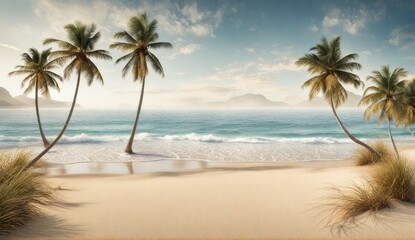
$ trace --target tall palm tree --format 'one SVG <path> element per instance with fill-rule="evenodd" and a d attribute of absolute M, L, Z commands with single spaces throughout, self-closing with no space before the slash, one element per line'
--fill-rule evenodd
<path fill-rule="evenodd" d="M 87 25 L 81 22 L 76 22 L 73 24 L 69 24 L 64 27 L 67 33 L 69 41 L 65 41 L 52 38 L 45 39 L 43 44 L 49 44 L 53 43 L 59 46 L 61 50 L 54 51 L 50 54 L 53 59 L 52 62 L 61 65 L 63 65 L 68 62 L 70 63 L 64 68 L 64 77 L 65 79 L 69 78 L 72 72 L 76 70 L 77 76 L 77 81 L 74 95 L 71 107 L 66 121 L 61 131 L 57 137 L 48 147 L 32 160 L 28 164 L 25 168 L 29 168 L 53 147 L 63 135 L 70 121 L 76 102 L 81 76 L 82 74 L 90 87 L 94 80 L 97 80 L 103 84 L 103 79 L 99 70 L 90 58 L 94 58 L 106 60 L 110 60 L 112 59 L 107 50 L 94 50 L 95 45 L 101 36 L 100 32 L 96 32 L 96 28 L 95 24 Z"/>
<path fill-rule="evenodd" d="M 382 66 L 380 71 L 373 71 L 371 76 L 366 79 L 371 81 L 374 85 L 367 88 L 359 104 L 367 105 L 370 104 L 364 112 L 364 116 L 367 121 L 380 112 L 377 123 L 381 124 L 386 118 L 388 126 L 388 133 L 397 156 L 399 159 L 399 154 L 392 135 L 390 126 L 390 122 L 394 121 L 397 126 L 402 122 L 403 104 L 402 98 L 405 85 L 405 81 L 401 81 L 403 77 L 406 77 L 406 71 L 402 68 L 397 68 L 392 72 L 390 71 L 389 66 Z"/>
<path fill-rule="evenodd" d="M 57 67 L 53 62 L 48 61 L 51 49 L 44 50 L 40 54 L 37 49 L 33 48 L 29 48 L 29 53 L 22 53 L 22 60 L 25 65 L 20 65 L 16 66 L 16 70 L 9 73 L 9 76 L 22 75 L 26 75 L 24 79 L 22 80 L 21 87 L 25 89 L 24 94 L 27 94 L 34 90 L 35 92 L 35 104 L 37 120 L 40 134 L 45 148 L 50 144 L 44 134 L 40 118 L 38 100 L 38 96 L 39 90 L 44 97 L 50 97 L 49 87 L 60 91 L 59 85 L 57 80 L 61 81 L 63 80 L 61 76 L 51 71 L 53 69 Z"/>
<path fill-rule="evenodd" d="M 415 79 L 411 79 L 413 80 L 407 80 L 405 86 L 403 93 L 403 100 L 404 104 L 403 117 L 402 115 L 404 126 L 408 128 L 412 136 L 415 136 L 410 126 L 414 123 L 415 123 Z"/>
<path fill-rule="evenodd" d="M 141 80 L 141 93 L 133 127 L 131 133 L 131 135 L 125 150 L 126 153 L 133 153 L 132 147 L 137 126 L 141 110 L 143 99 L 145 84 L 145 79 L 148 74 L 147 62 L 149 62 L 155 71 L 164 77 L 163 67 L 158 59 L 153 53 L 148 50 L 152 49 L 167 48 L 172 48 L 172 44 L 167 42 L 157 42 L 159 36 L 156 30 L 157 24 L 157 20 L 149 21 L 146 12 L 130 18 L 128 26 L 128 31 L 123 31 L 117 32 L 114 36 L 115 38 L 124 40 L 121 42 L 116 42 L 110 45 L 110 48 L 113 48 L 124 51 L 129 53 L 116 60 L 116 64 L 125 60 L 129 60 L 122 70 L 122 76 L 125 77 L 130 69 L 133 75 L 133 81 Z"/>
<path fill-rule="evenodd" d="M 357 59 L 358 55 L 354 53 L 342 57 L 340 45 L 340 37 L 337 37 L 329 41 L 324 36 L 320 43 L 310 49 L 313 53 L 306 54 L 296 61 L 296 65 L 301 67 L 303 66 L 307 67 L 308 72 L 315 75 L 303 84 L 301 88 L 310 87 L 309 97 L 310 101 L 312 99 L 321 92 L 324 96 L 326 100 L 330 105 L 334 115 L 340 127 L 351 140 L 360 145 L 366 148 L 373 153 L 380 157 L 379 153 L 368 145 L 354 137 L 346 128 L 341 121 L 336 112 L 336 108 L 346 101 L 348 96 L 346 91 L 342 84 L 351 84 L 356 88 L 364 85 L 358 76 L 350 72 L 351 71 L 360 69 L 361 65 L 354 61 Z"/>

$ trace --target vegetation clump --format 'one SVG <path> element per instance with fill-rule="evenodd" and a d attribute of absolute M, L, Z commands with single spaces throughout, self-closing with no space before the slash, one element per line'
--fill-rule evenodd
<path fill-rule="evenodd" d="M 354 157 L 353 158 L 354 161 L 357 166 L 361 166 L 374 164 L 382 162 L 386 159 L 388 159 L 392 157 L 391 155 L 392 153 L 390 148 L 386 145 L 384 141 L 379 140 L 371 144 L 369 144 L 373 149 L 381 155 L 380 157 L 372 152 L 365 148 L 359 148 L 356 152 Z"/>
<path fill-rule="evenodd" d="M 330 207 L 332 207 L 329 219 L 329 224 L 334 228 L 343 228 L 351 224 L 355 224 L 364 214 L 376 214 L 382 209 L 392 207 L 391 203 L 396 200 L 413 203 L 415 202 L 415 170 L 414 166 L 406 157 L 402 156 L 398 158 L 393 154 L 389 153 L 382 161 L 368 176 L 364 178 L 363 184 L 355 184 L 344 191 L 336 188 L 335 193 L 331 198 Z"/>
<path fill-rule="evenodd" d="M 390 207 L 391 198 L 390 195 L 385 193 L 384 189 L 380 188 L 372 181 L 367 181 L 362 185 L 355 184 L 344 191 L 337 188 L 333 189 L 335 193 L 331 198 L 330 206 L 332 207 L 329 222 L 332 227 L 348 226 L 350 224 L 355 224 L 359 218 L 361 216 L 366 213 L 373 214 L 382 209 Z"/>
<path fill-rule="evenodd" d="M 41 213 L 41 207 L 50 204 L 53 199 L 53 189 L 46 183 L 41 175 L 32 169 L 21 171 L 28 161 L 30 157 L 28 153 L 19 151 L 21 152 L 3 153 L 0 152 L 0 235 L 12 232 L 18 228 L 24 225 L 30 220 Z"/>
<path fill-rule="evenodd" d="M 402 156 L 398 159 L 394 158 L 387 161 L 376 167 L 372 173 L 371 178 L 375 185 L 380 189 L 381 189 L 392 198 L 403 201 L 408 202 L 415 202 L 415 169 L 413 165 L 406 157 Z"/>

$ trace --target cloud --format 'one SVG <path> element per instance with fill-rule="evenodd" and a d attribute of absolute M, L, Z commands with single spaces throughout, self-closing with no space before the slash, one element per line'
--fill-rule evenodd
<path fill-rule="evenodd" d="M 8 44 L 0 43 L 0 46 L 3 47 L 16 51 L 20 51 L 19 52 L 22 50 L 14 46 Z"/>
<path fill-rule="evenodd" d="M 254 53 L 256 51 L 255 48 L 244 48 L 244 50 L 250 53 Z"/>
<path fill-rule="evenodd" d="M 322 24 L 324 28 L 330 28 L 336 26 L 340 24 L 340 18 L 339 20 L 340 10 L 338 9 L 332 9 L 329 14 L 330 15 L 326 15 L 323 19 Z"/>
<path fill-rule="evenodd" d="M 184 35 L 188 34 L 200 37 L 214 37 L 214 30 L 219 27 L 225 12 L 224 9 L 208 10 L 200 10 L 196 2 L 190 3 L 185 3 L 181 6 L 175 3 L 168 1 L 155 2 L 153 1 L 139 1 L 136 7 L 132 7 L 124 5 L 117 1 L 100 0 L 87 2 L 81 1 L 74 1 L 68 2 L 60 1 L 44 0 L 35 2 L 34 12 L 37 17 L 47 20 L 49 24 L 46 31 L 45 35 L 58 34 L 64 34 L 63 26 L 76 20 L 87 20 L 87 24 L 93 22 L 99 25 L 99 29 L 107 34 L 111 34 L 116 30 L 127 27 L 127 24 L 130 17 L 142 12 L 146 11 L 151 19 L 157 19 L 159 24 L 159 29 L 173 35 Z"/>
<path fill-rule="evenodd" d="M 259 71 L 260 66 L 256 63 L 251 61 L 246 62 L 236 62 L 232 63 L 225 67 L 221 68 L 216 68 L 215 72 L 206 77 L 202 79 L 202 81 L 215 82 L 219 82 L 225 86 L 231 86 L 241 91 L 251 91 L 252 88 L 259 89 L 269 89 L 274 88 L 273 83 L 274 78 L 268 74 L 270 72 Z"/>
<path fill-rule="evenodd" d="M 353 35 L 359 34 L 358 33 L 359 29 L 363 28 L 365 25 L 365 21 L 367 21 L 363 18 L 356 18 L 358 19 L 350 20 L 344 20 L 344 30 L 349 33 Z"/>
<path fill-rule="evenodd" d="M 174 53 L 169 56 L 170 59 L 174 59 L 178 56 L 183 55 L 189 55 L 200 49 L 201 49 L 202 46 L 198 44 L 193 43 L 180 47 L 178 47 L 178 48 Z"/>
<path fill-rule="evenodd" d="M 214 36 L 213 33 L 213 29 L 211 25 L 205 24 L 198 24 L 190 27 L 190 32 L 194 34 L 196 36 L 201 37 L 210 36 Z"/>
<path fill-rule="evenodd" d="M 179 52 L 184 55 L 188 55 L 192 53 L 201 48 L 202 47 L 198 44 L 189 44 L 185 46 L 181 48 L 180 48 Z"/>
<path fill-rule="evenodd" d="M 310 26 L 309 30 L 312 32 L 316 32 L 320 29 L 315 25 L 311 25 L 313 26 Z"/>
<path fill-rule="evenodd" d="M 193 2 L 185 5 L 177 11 L 173 10 L 178 6 L 167 6 L 163 9 L 157 9 L 161 13 L 157 15 L 157 19 L 159 19 L 160 25 L 168 32 L 172 34 L 178 35 L 182 35 L 189 34 L 199 37 L 215 37 L 214 32 L 216 28 L 218 28 L 222 20 L 224 14 L 224 10 L 219 8 L 214 11 L 202 10 L 204 11 L 199 10 L 197 3 Z"/>
<path fill-rule="evenodd" d="M 188 84 L 187 86 L 183 86 L 182 88 L 168 89 L 161 89 L 163 88 L 155 89 L 150 89 L 145 92 L 148 94 L 178 94 L 185 93 L 201 93 L 201 92 L 205 94 L 213 93 L 226 93 L 235 92 L 236 90 L 235 88 L 209 85 L 192 85 Z M 138 90 L 124 89 L 125 90 L 121 90 L 113 91 L 114 94 L 137 94 Z"/>
<path fill-rule="evenodd" d="M 247 31 L 253 32 L 257 30 L 257 25 L 253 24 L 255 25 L 253 25 L 247 29 L 249 30 Z"/>
<path fill-rule="evenodd" d="M 195 23 L 199 22 L 204 19 L 204 14 L 203 12 L 199 12 L 197 8 L 197 4 L 196 3 L 192 3 L 194 4 L 184 6 L 181 10 L 182 14 L 189 19 L 191 23 Z"/>
<path fill-rule="evenodd" d="M 346 32 L 352 35 L 358 35 L 360 30 L 364 28 L 368 22 L 372 21 L 373 22 L 379 21 L 386 13 L 385 7 L 381 4 L 376 4 L 370 8 L 367 7 L 363 4 L 359 5 L 359 6 L 351 8 L 332 8 L 324 17 L 322 21 L 322 26 L 326 31 L 332 28 L 340 27 Z"/>
<path fill-rule="evenodd" d="M 391 36 L 388 42 L 390 44 L 394 46 L 401 46 L 405 49 L 407 49 L 414 45 L 415 37 L 415 33 L 407 31 L 405 30 L 410 27 L 401 27 L 393 29 L 390 35 Z"/>
<path fill-rule="evenodd" d="M 101 23 L 103 23 L 109 17 L 114 16 L 110 12 L 110 8 L 109 3 L 102 1 L 95 1 L 87 6 L 82 5 L 78 2 L 71 2 L 71 3 L 48 0 L 44 0 L 35 2 L 34 11 L 35 15 L 40 18 L 48 21 L 49 25 L 50 26 L 46 27 L 55 33 L 64 33 L 63 27 L 67 24 L 73 22 L 77 20 L 83 20 L 88 19 L 87 23 L 96 22 L 94 23 L 100 24 L 100 28 L 105 25 Z M 114 7 L 114 11 L 118 10 Z"/>
<path fill-rule="evenodd" d="M 298 71 L 302 70 L 297 66 L 296 67 L 295 62 L 296 61 L 292 60 L 288 62 L 281 62 L 274 64 L 260 64 L 257 69 L 263 72 L 270 72 L 289 71 Z"/>

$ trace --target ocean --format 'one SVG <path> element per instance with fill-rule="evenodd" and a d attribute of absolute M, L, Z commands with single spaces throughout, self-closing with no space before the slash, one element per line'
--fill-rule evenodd
<path fill-rule="evenodd" d="M 54 159 L 47 159 L 56 162 L 120 161 L 150 161 L 166 159 L 218 161 L 290 161 L 337 160 L 348 158 L 357 146 L 347 138 L 339 127 L 330 109 L 299 109 L 273 108 L 271 109 L 235 109 L 207 110 L 183 109 L 143 110 L 139 121 L 134 148 L 137 154 L 133 155 L 123 154 L 123 149 L 129 137 L 135 114 L 135 109 L 111 110 L 75 109 L 69 126 L 63 138 L 53 152 L 60 155 Z M 34 109 L 0 109 L 0 148 L 27 148 L 35 153 L 41 150 L 41 143 Z M 363 109 L 339 109 L 338 114 L 350 132 L 356 137 L 365 141 L 388 138 L 386 125 L 377 125 L 375 120 L 367 122 L 363 119 Z M 53 140 L 60 130 L 66 118 L 68 109 L 41 109 L 41 115 L 44 131 L 49 140 Z M 409 132 L 402 128 L 393 128 L 393 133 L 399 143 L 413 140 Z"/>

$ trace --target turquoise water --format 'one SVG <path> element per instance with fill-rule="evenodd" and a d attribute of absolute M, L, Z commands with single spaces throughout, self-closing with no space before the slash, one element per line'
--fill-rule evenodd
<path fill-rule="evenodd" d="M 310 144 L 334 144 L 348 141 L 336 122 L 332 113 L 329 109 L 289 109 L 233 110 L 143 110 L 137 131 L 137 138 L 144 140 L 165 140 L 211 142 L 219 143 L 224 142 L 253 143 L 264 144 L 272 142 L 298 142 Z M 96 143 L 117 141 L 128 139 L 133 122 L 135 110 L 108 110 L 76 109 L 62 143 Z M 1 109 L 0 114 L 0 147 L 12 147 L 18 144 L 34 144 L 40 141 L 34 109 Z M 386 125 L 377 126 L 374 120 L 367 123 L 363 120 L 361 110 L 338 110 L 341 119 L 352 134 L 359 138 L 367 139 L 388 138 Z M 44 129 L 47 136 L 52 139 L 60 130 L 66 117 L 68 109 L 42 109 L 41 116 Z M 397 139 L 411 139 L 409 133 L 402 128 L 394 129 L 393 132 Z"/>

